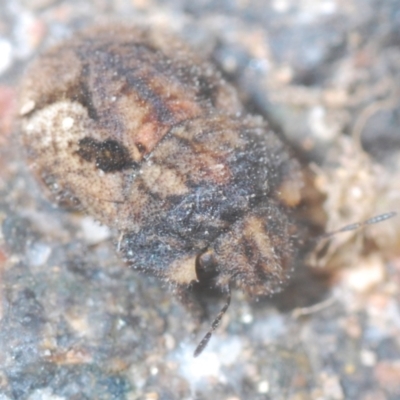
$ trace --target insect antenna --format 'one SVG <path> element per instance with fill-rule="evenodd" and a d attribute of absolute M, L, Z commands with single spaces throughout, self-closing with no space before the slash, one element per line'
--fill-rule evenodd
<path fill-rule="evenodd" d="M 331 237 L 339 233 L 351 231 L 360 229 L 370 225 L 376 224 L 391 218 L 397 215 L 397 212 L 392 211 L 394 212 L 390 212 L 378 215 L 364 221 L 347 225 L 337 230 L 330 232 L 325 233 L 314 238 L 315 241 L 319 241 L 319 240 Z"/>
<path fill-rule="evenodd" d="M 227 297 L 226 302 L 212 323 L 210 329 L 203 338 L 198 345 L 195 350 L 193 356 L 196 357 L 200 355 L 203 351 L 207 345 L 214 331 L 216 330 L 220 323 L 223 316 L 226 312 L 229 307 L 231 300 L 231 290 L 229 285 L 227 285 Z"/>
<path fill-rule="evenodd" d="M 375 216 L 364 221 L 347 225 L 339 229 L 329 232 L 324 233 L 315 237 L 310 238 L 307 243 L 308 249 L 315 249 L 310 253 L 310 257 L 314 257 L 315 258 L 310 260 L 313 264 L 318 259 L 323 257 L 328 252 L 331 245 L 331 238 L 336 235 L 342 233 L 366 228 L 370 225 L 382 222 L 391 218 L 395 217 L 398 213 L 393 211 Z"/>

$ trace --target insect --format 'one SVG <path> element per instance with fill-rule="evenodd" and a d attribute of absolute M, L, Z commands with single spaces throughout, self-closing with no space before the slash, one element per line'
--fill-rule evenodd
<path fill-rule="evenodd" d="M 264 120 L 246 114 L 233 87 L 227 83 L 213 65 L 200 59 L 184 44 L 168 33 L 147 27 L 113 26 L 89 28 L 45 53 L 28 69 L 21 85 L 20 102 L 21 138 L 29 165 L 55 202 L 81 209 L 116 231 L 119 237 L 118 247 L 127 263 L 133 268 L 154 274 L 177 291 L 186 289 L 194 282 L 205 281 L 227 293 L 228 299 L 209 331 L 196 350 L 195 356 L 201 353 L 229 305 L 231 287 L 237 287 L 251 296 L 267 295 L 280 290 L 288 277 L 296 254 L 295 240 L 300 228 L 293 211 L 300 202 L 303 183 L 300 165 Z"/>

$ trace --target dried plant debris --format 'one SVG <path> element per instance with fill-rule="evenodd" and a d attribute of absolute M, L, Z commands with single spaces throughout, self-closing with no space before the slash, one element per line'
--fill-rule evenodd
<path fill-rule="evenodd" d="M 369 154 L 362 150 L 357 141 L 342 135 L 338 140 L 338 145 L 328 154 L 328 158 L 323 167 L 314 166 L 315 172 L 315 187 L 326 197 L 323 206 L 327 219 L 325 228 L 327 232 L 334 231 L 341 227 L 369 219 L 372 215 L 384 213 L 388 210 L 398 210 L 399 191 L 393 183 L 393 172 L 389 172 L 380 164 L 373 160 Z M 399 222 L 395 219 L 384 224 L 377 224 L 362 231 L 353 230 L 339 235 L 330 236 L 327 240 L 322 240 L 309 258 L 311 265 L 326 269 L 333 269 L 351 265 L 361 261 L 360 257 L 371 257 L 378 253 L 384 254 L 388 257 L 398 254 L 399 244 Z"/>

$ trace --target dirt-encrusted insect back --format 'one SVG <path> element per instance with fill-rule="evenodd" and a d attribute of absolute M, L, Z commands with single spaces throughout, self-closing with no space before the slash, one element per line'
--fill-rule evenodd
<path fill-rule="evenodd" d="M 43 54 L 29 69 L 21 85 L 20 104 L 22 140 L 31 169 L 44 184 L 53 200 L 82 209 L 117 232 L 119 249 L 130 266 L 155 275 L 178 291 L 188 288 L 194 281 L 207 280 L 214 286 L 228 293 L 229 300 L 212 326 L 213 331 L 228 306 L 230 298 L 230 287 L 237 287 L 251 296 L 268 295 L 281 289 L 294 265 L 299 228 L 294 211 L 301 201 L 302 177 L 300 165 L 264 120 L 246 114 L 235 91 L 221 76 L 214 66 L 198 58 L 181 42 L 164 31 L 142 28 L 108 26 L 89 29 Z M 200 353 L 211 335 L 211 331 L 195 352 Z"/>

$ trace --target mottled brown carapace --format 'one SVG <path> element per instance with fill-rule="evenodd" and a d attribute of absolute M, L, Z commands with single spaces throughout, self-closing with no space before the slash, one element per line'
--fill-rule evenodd
<path fill-rule="evenodd" d="M 294 255 L 293 239 L 297 228 L 290 210 L 299 203 L 302 180 L 299 165 L 263 120 L 245 114 L 235 91 L 222 77 L 212 64 L 203 61 L 191 52 L 186 45 L 160 29 L 107 26 L 89 29 L 43 54 L 29 69 L 21 85 L 20 106 L 22 139 L 30 166 L 57 201 L 77 205 L 98 220 L 114 229 L 119 235 L 119 248 L 131 267 L 150 272 L 179 289 L 184 288 L 199 280 L 209 280 L 215 286 L 228 291 L 232 284 L 252 296 L 269 294 L 280 289 L 288 277 Z"/>

